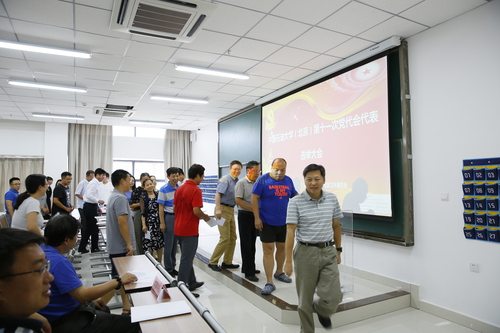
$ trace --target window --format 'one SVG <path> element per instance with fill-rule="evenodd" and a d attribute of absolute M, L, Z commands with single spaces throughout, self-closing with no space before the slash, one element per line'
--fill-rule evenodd
<path fill-rule="evenodd" d="M 126 170 L 133 175 L 136 180 L 136 186 L 140 186 L 140 177 L 141 173 L 146 172 L 156 177 L 157 183 L 156 189 L 158 189 L 165 184 L 165 174 L 164 165 L 163 161 L 142 161 L 120 160 L 113 160 L 113 170 L 122 169 Z"/>
<path fill-rule="evenodd" d="M 140 127 L 118 126 L 113 126 L 113 136 L 135 137 L 152 138 L 164 138 L 166 129 L 162 128 L 146 128 Z"/>

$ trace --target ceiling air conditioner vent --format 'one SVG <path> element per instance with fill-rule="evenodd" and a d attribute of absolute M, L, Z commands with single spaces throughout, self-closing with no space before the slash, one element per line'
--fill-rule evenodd
<path fill-rule="evenodd" d="M 103 117 L 120 118 L 128 118 L 132 117 L 135 112 L 135 110 L 133 110 L 133 106 L 127 106 L 107 104 L 106 107 L 94 107 L 93 112 L 94 110 L 94 114 L 99 115 Z"/>
<path fill-rule="evenodd" d="M 194 39 L 218 5 L 209 2 L 198 0 L 187 1 L 167 0 L 115 0 L 114 2 L 110 25 L 110 29 L 130 33 L 188 43 Z"/>

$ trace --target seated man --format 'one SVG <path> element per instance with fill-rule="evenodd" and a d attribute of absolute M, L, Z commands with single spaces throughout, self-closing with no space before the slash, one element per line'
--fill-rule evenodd
<path fill-rule="evenodd" d="M 54 278 L 48 270 L 49 264 L 46 260 L 45 254 L 39 246 L 45 239 L 41 236 L 25 230 L 8 228 L 1 228 L 0 234 L 0 332 L 50 332 L 50 326 L 45 318 L 35 312 L 49 304 L 50 288 L 50 283 Z M 25 330 L 16 330 L 21 327 Z"/>
<path fill-rule="evenodd" d="M 131 323 L 130 317 L 111 314 L 101 310 L 108 309 L 99 297 L 103 296 L 114 289 L 119 289 L 121 286 L 137 280 L 135 275 L 127 273 L 103 284 L 88 288 L 83 286 L 74 268 L 67 258 L 63 255 L 74 247 L 77 240 L 79 225 L 78 221 L 70 215 L 60 214 L 50 219 L 45 228 L 45 236 L 47 240 L 47 245 L 41 245 L 51 263 L 51 273 L 55 276 L 51 289 L 50 304 L 38 312 L 48 319 L 51 324 L 53 333 L 64 332 L 140 332 L 139 323 Z"/>

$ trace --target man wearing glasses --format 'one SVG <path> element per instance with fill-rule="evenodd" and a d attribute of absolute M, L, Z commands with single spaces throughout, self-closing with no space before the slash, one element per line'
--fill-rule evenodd
<path fill-rule="evenodd" d="M 19 328 L 24 328 L 23 332 L 50 332 L 51 330 L 47 320 L 36 312 L 49 303 L 50 289 L 50 283 L 54 278 L 49 271 L 50 263 L 46 261 L 45 254 L 38 244 L 44 243 L 44 237 L 25 230 L 8 228 L 2 228 L 0 232 L 0 274 L 0 331 L 12 332 Z"/>

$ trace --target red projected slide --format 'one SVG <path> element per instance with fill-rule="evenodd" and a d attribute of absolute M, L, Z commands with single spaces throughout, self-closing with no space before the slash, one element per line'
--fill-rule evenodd
<path fill-rule="evenodd" d="M 304 190 L 302 171 L 306 165 L 313 163 L 324 165 L 326 172 L 326 183 L 323 189 L 336 194 L 343 209 L 369 215 L 392 216 L 390 184 L 388 117 L 387 58 L 383 57 L 328 80 L 322 82 L 263 107 L 262 167 L 264 172 L 269 171 L 272 160 L 277 157 L 283 157 L 288 161 L 287 174 L 292 178 L 297 189 Z"/>

